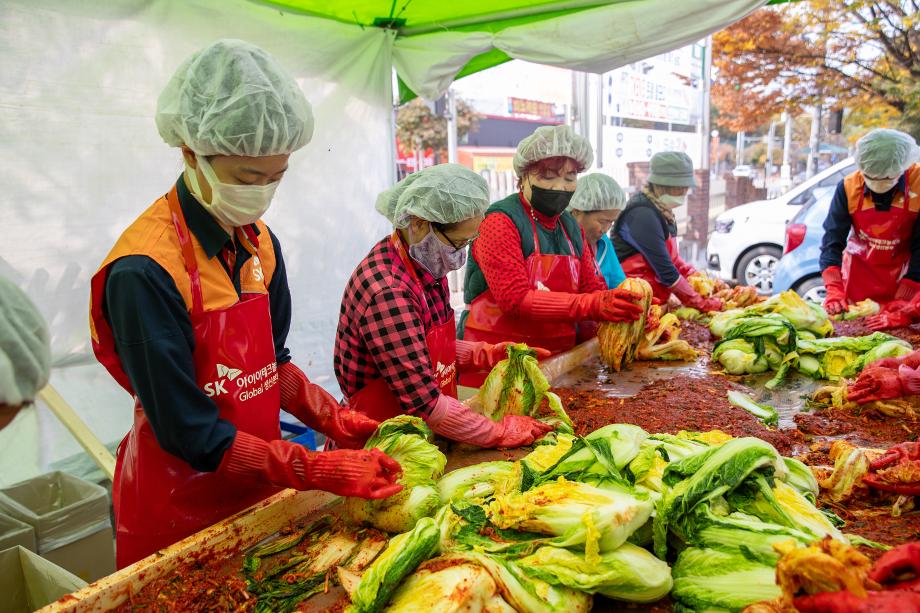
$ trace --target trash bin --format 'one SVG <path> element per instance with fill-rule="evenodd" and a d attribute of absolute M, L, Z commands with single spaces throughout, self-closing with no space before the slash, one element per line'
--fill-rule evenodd
<path fill-rule="evenodd" d="M 37 551 L 42 557 L 90 582 L 112 573 L 115 569 L 114 548 L 107 491 L 99 486 L 61 472 L 53 472 L 30 479 L 0 490 L 0 511 L 33 527 L 37 544 Z"/>
<path fill-rule="evenodd" d="M 78 577 L 19 545 L 0 552 L 0 594 L 4 595 L 0 600 L 0 613 L 28 613 L 52 603 L 63 596 L 86 586 L 86 582 Z"/>
<path fill-rule="evenodd" d="M 0 551 L 17 546 L 21 546 L 33 552 L 37 550 L 35 534 L 34 528 L 27 524 L 7 515 L 0 513 Z"/>

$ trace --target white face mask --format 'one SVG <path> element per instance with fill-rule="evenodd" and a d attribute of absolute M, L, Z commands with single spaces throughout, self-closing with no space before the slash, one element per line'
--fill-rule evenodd
<path fill-rule="evenodd" d="M 864 178 L 866 186 L 875 194 L 885 194 L 896 186 L 899 178 L 887 179 L 872 179 Z"/>
<path fill-rule="evenodd" d="M 257 222 L 270 206 L 274 193 L 281 181 L 276 181 L 263 186 L 227 184 L 220 181 L 208 161 L 202 156 L 196 155 L 197 162 L 201 167 L 204 176 L 211 188 L 211 203 L 205 202 L 203 197 L 195 170 L 190 168 L 186 174 L 191 184 L 189 188 L 195 197 L 216 220 L 226 226 L 237 227 L 248 225 Z"/>
<path fill-rule="evenodd" d="M 676 209 L 686 204 L 687 199 L 687 195 L 679 196 L 668 194 L 662 194 L 658 196 L 659 201 L 666 207 L 670 209 Z"/>

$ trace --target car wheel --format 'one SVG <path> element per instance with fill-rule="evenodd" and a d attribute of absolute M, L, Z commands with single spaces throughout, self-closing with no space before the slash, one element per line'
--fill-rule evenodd
<path fill-rule="evenodd" d="M 826 291 L 822 277 L 811 277 L 801 282 L 794 287 L 794 290 L 807 301 L 823 304 L 826 295 Z"/>
<path fill-rule="evenodd" d="M 782 255 L 782 251 L 779 247 L 763 246 L 754 249 L 745 254 L 741 259 L 738 266 L 738 281 L 740 285 L 754 286 L 760 295 L 770 295 L 773 291 L 773 281 L 776 267 Z"/>

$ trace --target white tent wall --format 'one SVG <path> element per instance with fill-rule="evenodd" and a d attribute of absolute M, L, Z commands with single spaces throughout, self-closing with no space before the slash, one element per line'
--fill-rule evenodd
<path fill-rule="evenodd" d="M 388 231 L 387 222 L 373 211 L 374 197 L 392 181 L 391 33 L 282 12 L 256 3 L 195 0 L 85 0 L 78 2 L 7 0 L 0 4 L 0 162 L 5 184 L 0 196 L 0 220 L 4 233 L 0 255 L 0 273 L 27 290 L 51 325 L 54 366 L 51 381 L 104 442 L 118 441 L 130 427 L 133 403 L 92 357 L 88 334 L 87 313 L 89 279 L 124 228 L 175 181 L 182 169 L 180 153 L 160 140 L 153 120 L 158 94 L 180 62 L 195 50 L 221 37 L 241 38 L 268 49 L 295 75 L 315 110 L 316 128 L 312 142 L 294 155 L 266 219 L 282 242 L 295 309 L 289 342 L 294 358 L 313 379 L 338 392 L 332 369 L 332 346 L 341 295 L 347 278 L 371 245 Z M 44 406 L 38 406 L 43 468 L 81 449 Z"/>

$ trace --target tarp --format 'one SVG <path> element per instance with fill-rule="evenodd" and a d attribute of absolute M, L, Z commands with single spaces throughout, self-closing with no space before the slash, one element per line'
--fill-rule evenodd
<path fill-rule="evenodd" d="M 432 0 L 396 1 L 392 0 L 362 0 L 346 2 L 331 2 L 320 0 L 264 0 L 286 10 L 368 27 L 390 27 L 397 33 L 393 54 L 394 65 L 400 78 L 401 100 L 417 94 L 431 100 L 443 94 L 452 80 L 515 58 L 582 71 L 601 73 L 696 41 L 743 17 L 752 10 L 766 4 L 768 0 L 536 0 L 466 0 L 455 2 Z"/>
<path fill-rule="evenodd" d="M 332 345 L 342 291 L 350 272 L 374 241 L 385 235 L 388 224 L 372 210 L 375 197 L 393 179 L 392 74 L 394 66 L 405 86 L 401 94 L 437 97 L 457 78 L 514 57 L 582 70 L 603 71 L 683 45 L 740 18 L 767 0 L 623 0 L 617 1 L 445 0 L 299 0 L 251 2 L 149 0 L 8 0 L 0 4 L 0 162 L 6 180 L 0 198 L 0 220 L 5 233 L 0 259 L 0 273 L 25 288 L 51 324 L 54 360 L 52 382 L 105 443 L 119 440 L 130 426 L 131 400 L 93 360 L 87 334 L 88 281 L 122 229 L 175 181 L 182 169 L 180 154 L 161 143 L 153 121 L 156 98 L 176 66 L 190 53 L 220 37 L 244 38 L 271 51 L 297 78 L 317 114 L 314 141 L 295 156 L 267 217 L 283 246 L 294 302 L 294 317 L 289 342 L 294 358 L 312 378 L 337 393 L 332 371 Z M 43 467 L 79 451 L 79 447 L 47 411 L 39 407 Z"/>

